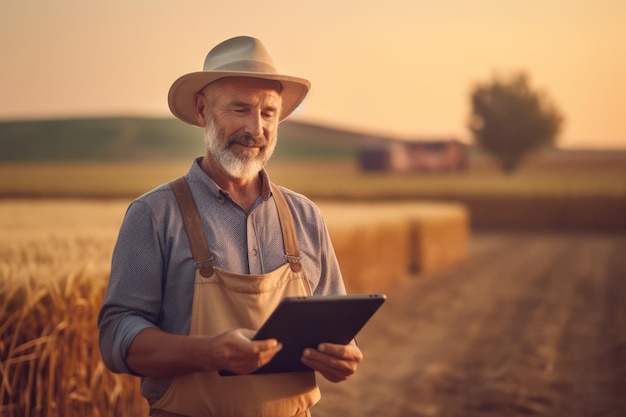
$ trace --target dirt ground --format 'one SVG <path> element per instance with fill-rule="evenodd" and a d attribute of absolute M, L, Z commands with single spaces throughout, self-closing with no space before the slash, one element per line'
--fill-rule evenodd
<path fill-rule="evenodd" d="M 348 416 L 421 416 L 425 417 L 456 416 L 598 416 L 609 417 L 626 416 L 626 234 L 590 234 L 492 233 L 473 236 L 469 259 L 451 270 L 433 275 L 419 275 L 388 291 L 386 303 L 360 334 L 359 340 L 365 359 L 356 375 L 346 382 L 335 385 L 319 379 L 323 394 L 321 402 L 313 408 L 313 417 Z"/>

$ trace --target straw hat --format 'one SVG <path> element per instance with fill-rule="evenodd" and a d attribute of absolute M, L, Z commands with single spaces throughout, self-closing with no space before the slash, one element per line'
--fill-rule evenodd
<path fill-rule="evenodd" d="M 195 72 L 184 75 L 176 80 L 169 89 L 168 102 L 170 109 L 174 115 L 183 121 L 192 125 L 202 127 L 198 125 L 194 113 L 194 95 L 200 91 L 208 84 L 219 79 L 233 76 L 258 78 L 279 81 L 282 85 L 281 97 L 283 109 L 280 118 L 280 122 L 290 115 L 304 99 L 310 87 L 310 82 L 301 78 L 278 74 L 274 64 L 268 52 L 260 40 L 252 37 L 242 36 L 226 40 L 213 48 L 208 54 L 204 63 L 203 71 Z"/>

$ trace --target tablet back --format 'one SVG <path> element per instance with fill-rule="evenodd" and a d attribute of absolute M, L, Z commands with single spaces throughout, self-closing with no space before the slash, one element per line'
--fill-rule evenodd
<path fill-rule="evenodd" d="M 353 295 L 290 297 L 284 298 L 254 337 L 256 341 L 275 337 L 283 346 L 282 350 L 267 364 L 254 373 L 266 373 L 308 371 L 312 370 L 300 361 L 304 348 L 315 347 L 324 342 L 343 344 L 349 343 L 378 309 L 386 299 L 385 294 L 351 294 Z M 219 371 L 223 375 L 229 375 L 228 371 Z"/>

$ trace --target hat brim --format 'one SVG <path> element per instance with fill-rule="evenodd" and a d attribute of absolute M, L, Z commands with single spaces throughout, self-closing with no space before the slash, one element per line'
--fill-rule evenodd
<path fill-rule="evenodd" d="M 198 124 L 195 115 L 194 96 L 207 85 L 219 79 L 230 77 L 246 77 L 273 80 L 281 82 L 282 86 L 281 96 L 282 98 L 282 109 L 279 121 L 283 121 L 286 118 L 297 108 L 306 96 L 310 88 L 310 83 L 307 79 L 277 74 L 264 74 L 248 72 L 230 71 L 226 72 L 212 71 L 200 71 L 187 74 L 182 76 L 175 81 L 170 88 L 168 95 L 168 102 L 171 112 L 179 119 L 189 124 L 199 127 L 205 127 Z"/>

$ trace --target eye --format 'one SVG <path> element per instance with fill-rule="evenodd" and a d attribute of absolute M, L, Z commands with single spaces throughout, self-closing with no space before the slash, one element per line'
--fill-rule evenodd
<path fill-rule="evenodd" d="M 272 107 L 268 107 L 268 108 L 263 109 L 261 113 L 264 118 L 269 119 L 273 119 L 277 117 L 277 112 L 276 108 Z"/>

